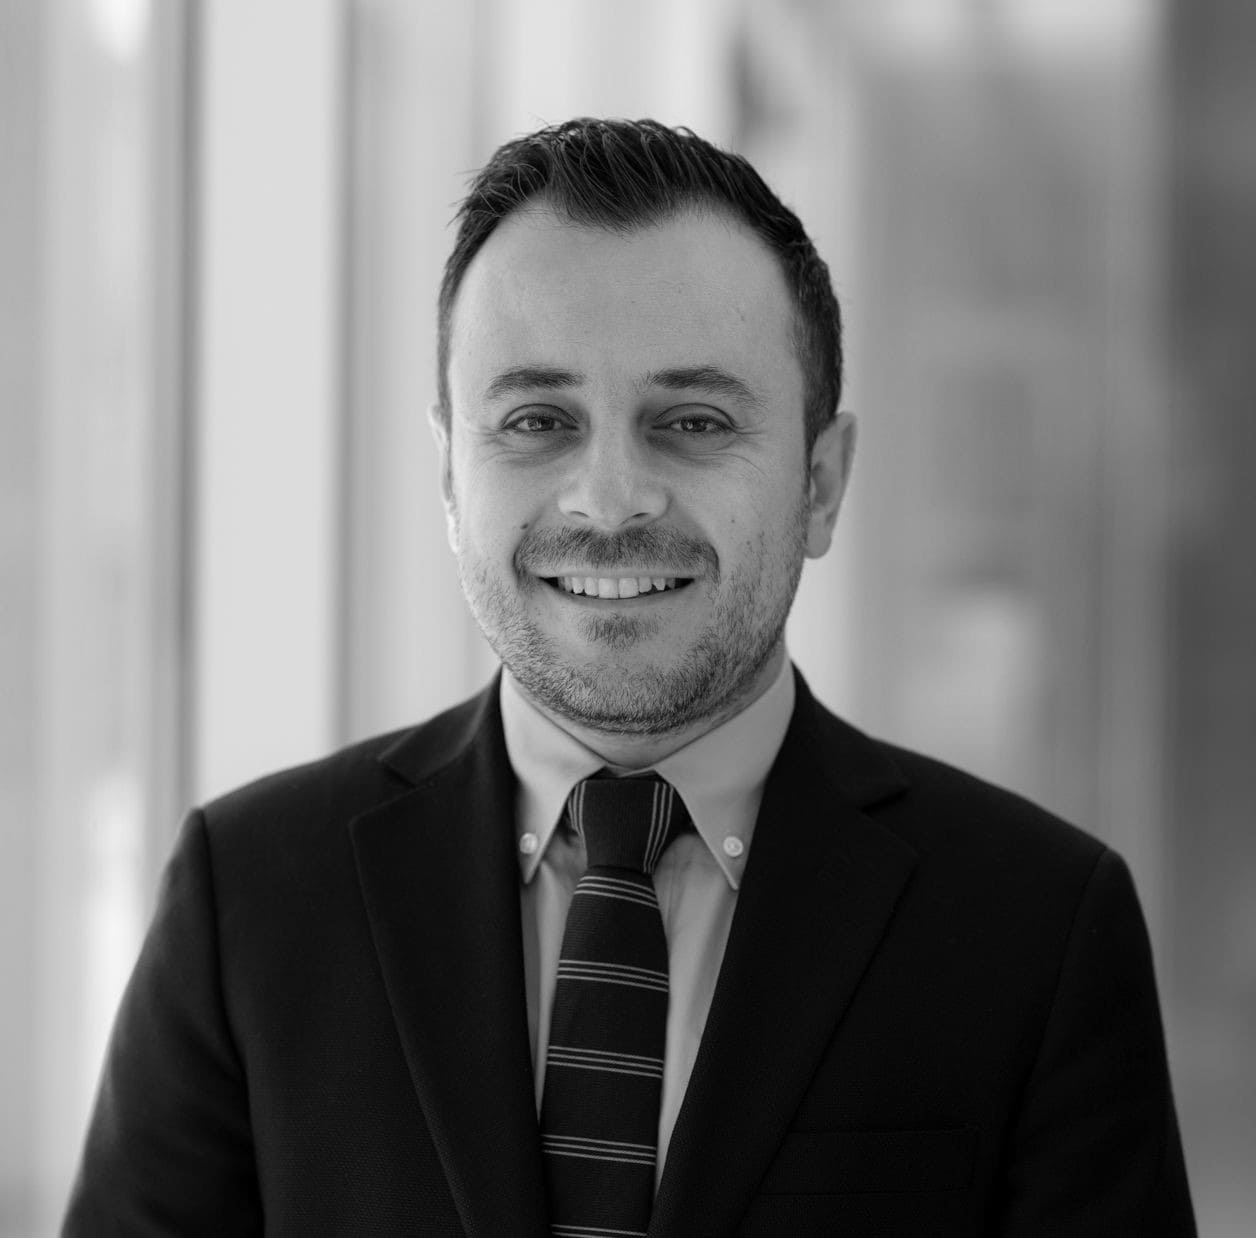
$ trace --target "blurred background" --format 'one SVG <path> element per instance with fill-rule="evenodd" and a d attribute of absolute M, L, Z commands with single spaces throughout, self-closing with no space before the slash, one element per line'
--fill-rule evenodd
<path fill-rule="evenodd" d="M 434 391 L 434 297 L 466 176 L 505 138 L 573 114 L 654 115 L 744 152 L 799 212 L 832 267 L 848 321 L 849 405 L 861 418 L 860 454 L 834 554 L 807 567 L 789 642 L 818 695 L 858 724 L 1012 786 L 1116 845 L 1134 868 L 1154 941 L 1177 1093 L 1202 1235 L 1241 1238 L 1256 1228 L 1256 853 L 1251 772 L 1256 762 L 1256 416 L 1256 142 L 1256 6 L 1222 0 L 485 0 L 0 0 L 0 1237 L 52 1234 L 69 1186 L 113 1010 L 146 924 L 159 871 L 184 807 L 264 771 L 429 714 L 482 685 L 493 663 L 464 610 L 447 549 L 424 410 Z"/>

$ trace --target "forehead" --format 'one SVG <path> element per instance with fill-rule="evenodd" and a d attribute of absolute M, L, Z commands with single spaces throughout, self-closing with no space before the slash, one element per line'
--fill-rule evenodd
<path fill-rule="evenodd" d="M 740 374 L 755 386 L 787 400 L 801 392 L 801 375 L 793 347 L 793 305 L 777 258 L 749 228 L 720 214 L 688 212 L 624 232 L 575 224 L 542 205 L 519 211 L 502 222 L 469 265 L 453 311 L 449 374 L 452 402 L 475 395 L 492 372 L 511 365 L 554 364 L 596 377 L 629 379 L 671 367 L 715 364 Z"/>

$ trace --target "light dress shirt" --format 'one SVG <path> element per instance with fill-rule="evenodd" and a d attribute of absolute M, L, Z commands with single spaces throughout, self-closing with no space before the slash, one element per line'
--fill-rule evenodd
<path fill-rule="evenodd" d="M 694 821 L 695 831 L 681 834 L 667 847 L 653 876 L 669 953 L 669 1002 L 656 1164 L 656 1185 L 662 1173 L 671 1136 L 700 1043 L 723 956 L 767 775 L 785 736 L 793 709 L 795 690 L 790 660 L 785 656 L 779 674 L 761 696 L 729 720 L 651 766 L 676 789 Z M 499 693 L 507 753 L 517 777 L 516 814 L 526 993 L 538 1115 L 543 1095 L 550 1020 L 564 926 L 573 892 L 586 867 L 584 843 L 569 826 L 559 827 L 566 798 L 576 783 L 605 767 L 618 774 L 631 771 L 610 763 L 569 735 L 531 703 L 508 671 L 503 671 Z"/>

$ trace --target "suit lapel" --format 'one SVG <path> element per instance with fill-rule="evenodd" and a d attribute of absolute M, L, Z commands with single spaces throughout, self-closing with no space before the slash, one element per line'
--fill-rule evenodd
<path fill-rule="evenodd" d="M 501 735 L 496 682 L 482 697 L 402 740 L 384 760 L 417 784 L 413 790 L 352 822 L 351 831 L 372 934 L 410 1073 L 469 1238 L 546 1233 L 546 1211 L 526 1016 L 517 859 L 514 850 L 513 781 Z"/>
<path fill-rule="evenodd" d="M 799 676 L 796 713 L 767 784 L 717 986 L 698 1056 L 674 1131 L 650 1229 L 651 1238 L 697 1238 L 732 1233 L 781 1142 L 820 1059 L 882 937 L 915 862 L 913 849 L 860 813 L 859 807 L 896 793 L 901 785 L 892 767 L 866 739 L 819 708 Z"/>
<path fill-rule="evenodd" d="M 469 1238 L 548 1232 L 526 1017 L 517 861 L 514 850 L 513 781 L 501 733 L 496 681 L 480 698 L 407 736 L 384 759 L 416 785 L 397 799 L 356 819 L 351 827 L 360 880 L 381 967 L 409 1070 Z M 882 937 L 915 861 L 911 848 L 860 812 L 901 786 L 880 750 L 815 704 L 800 677 L 795 714 L 768 782 L 705 1034 L 673 1135 L 650 1229 L 651 1238 L 700 1238 L 731 1233 L 777 1150 L 810 1079 Z"/>

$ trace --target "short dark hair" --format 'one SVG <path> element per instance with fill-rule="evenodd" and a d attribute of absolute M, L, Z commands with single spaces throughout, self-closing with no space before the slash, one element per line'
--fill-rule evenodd
<path fill-rule="evenodd" d="M 828 271 L 797 216 L 782 203 L 745 158 L 717 147 L 683 127 L 670 128 L 655 121 L 580 118 L 542 129 L 502 145 L 476 175 L 458 211 L 456 240 L 445 266 L 438 302 L 438 390 L 442 418 L 449 417 L 448 367 L 453 306 L 469 264 L 501 221 L 527 203 L 540 199 L 575 223 L 627 232 L 695 207 L 721 210 L 744 223 L 766 243 L 779 262 L 795 305 L 794 341 L 804 375 L 804 420 L 808 454 L 823 427 L 834 419 L 842 390 L 841 316 Z"/>

